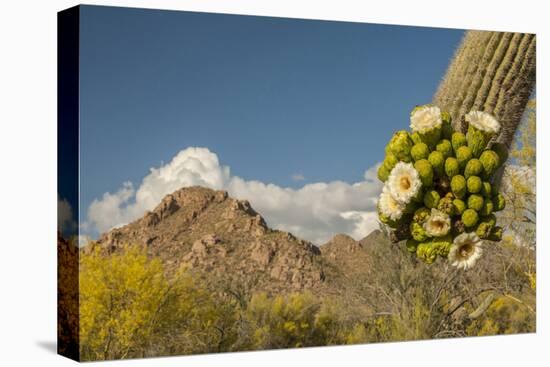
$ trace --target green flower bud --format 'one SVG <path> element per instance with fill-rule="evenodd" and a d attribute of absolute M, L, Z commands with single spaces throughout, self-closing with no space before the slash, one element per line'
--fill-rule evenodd
<path fill-rule="evenodd" d="M 465 146 L 467 145 L 467 141 L 465 136 L 463 133 L 459 132 L 454 132 L 452 135 L 451 142 L 453 150 L 455 153 L 455 155 L 459 154 L 457 152 L 460 147 Z"/>
<path fill-rule="evenodd" d="M 507 161 L 508 157 L 508 150 L 505 144 L 501 143 L 495 143 L 491 146 L 491 150 L 493 150 L 499 157 L 499 164 L 502 165 Z"/>
<path fill-rule="evenodd" d="M 452 146 L 450 141 L 446 139 L 442 139 L 436 146 L 436 151 L 440 152 L 443 154 L 444 158 L 447 158 L 453 155 L 453 151 Z"/>
<path fill-rule="evenodd" d="M 444 173 L 444 169 L 445 159 L 442 153 L 438 151 L 434 151 L 429 154 L 428 160 L 432 166 L 433 169 L 436 174 L 440 176 Z"/>
<path fill-rule="evenodd" d="M 452 235 L 448 234 L 448 235 L 442 237 L 434 238 L 431 242 L 431 246 L 434 252 L 436 252 L 438 256 L 444 257 L 446 258 L 448 254 L 453 243 L 453 240 Z"/>
<path fill-rule="evenodd" d="M 465 167 L 464 174 L 465 178 L 469 178 L 471 176 L 480 176 L 483 171 L 483 166 L 479 160 L 475 158 L 474 158 L 467 162 L 467 163 Z"/>
<path fill-rule="evenodd" d="M 464 169 L 467 163 L 471 160 L 472 156 L 472 154 L 470 148 L 466 146 L 462 146 L 457 149 L 456 153 L 456 157 L 458 161 L 460 169 Z"/>
<path fill-rule="evenodd" d="M 461 175 L 455 175 L 451 180 L 451 190 L 452 192 L 455 196 L 456 197 L 460 199 L 464 197 L 465 196 L 467 187 L 466 186 L 466 179 Z"/>
<path fill-rule="evenodd" d="M 440 196 L 438 192 L 434 190 L 430 190 L 425 193 L 424 198 L 424 203 L 427 208 L 436 208 L 439 202 L 440 198 Z"/>
<path fill-rule="evenodd" d="M 416 253 L 418 258 L 419 258 L 428 264 L 432 264 L 435 260 L 437 257 L 437 253 L 433 247 L 431 242 L 426 242 L 422 243 L 419 243 L 417 247 L 417 251 Z"/>
<path fill-rule="evenodd" d="M 423 142 L 422 141 L 419 134 L 417 132 L 413 132 L 415 133 L 410 134 L 410 136 L 414 144 L 418 144 Z"/>
<path fill-rule="evenodd" d="M 467 202 L 468 208 L 472 209 L 478 212 L 482 209 L 484 201 L 483 197 L 477 194 L 473 194 L 468 197 Z"/>
<path fill-rule="evenodd" d="M 424 187 L 431 187 L 433 184 L 433 169 L 429 161 L 425 159 L 421 159 L 421 160 L 416 161 L 414 165 L 415 168 L 419 174 L 421 180 Z"/>
<path fill-rule="evenodd" d="M 492 199 L 486 198 L 485 197 L 483 205 L 479 213 L 482 216 L 489 216 L 493 211 L 494 205 L 491 200 Z"/>
<path fill-rule="evenodd" d="M 429 236 L 428 235 L 421 224 L 417 222 L 413 221 L 412 221 L 410 225 L 410 232 L 414 240 L 421 242 L 425 241 Z"/>
<path fill-rule="evenodd" d="M 405 162 L 410 162 L 411 160 L 410 152 L 413 146 L 413 142 L 409 135 L 407 131 L 402 130 L 395 132 L 387 146 L 387 149 L 396 156 L 398 160 Z"/>
<path fill-rule="evenodd" d="M 495 196 L 492 199 L 494 209 L 495 213 L 496 211 L 500 211 L 504 209 L 506 204 L 506 201 L 503 195 L 499 193 Z"/>
<path fill-rule="evenodd" d="M 424 143 L 421 142 L 414 145 L 411 150 L 411 155 L 414 161 L 417 161 L 423 159 L 427 159 L 429 155 L 429 150 L 428 146 Z"/>
<path fill-rule="evenodd" d="M 391 171 L 399 161 L 395 155 L 392 153 L 390 152 L 386 154 L 383 163 L 384 166 L 390 173 Z"/>
<path fill-rule="evenodd" d="M 378 179 L 383 182 L 385 182 L 388 178 L 390 173 L 383 164 L 378 168 L 377 175 Z"/>
<path fill-rule="evenodd" d="M 406 247 L 408 251 L 408 252 L 412 253 L 416 253 L 418 245 L 418 241 L 416 241 L 413 239 L 408 239 L 406 242 Z"/>
<path fill-rule="evenodd" d="M 473 157 L 479 157 L 483 151 L 486 147 L 490 139 L 491 135 L 483 131 L 479 130 L 472 126 L 469 126 L 466 136 L 468 147 L 471 149 Z"/>
<path fill-rule="evenodd" d="M 470 176 L 467 180 L 467 189 L 469 193 L 478 193 L 481 191 L 482 187 L 482 183 L 481 179 L 477 176 Z"/>
<path fill-rule="evenodd" d="M 488 224 L 489 223 L 481 222 L 477 227 L 476 231 L 476 235 L 480 238 L 483 239 L 487 239 L 490 235 L 493 228 L 493 227 Z"/>
<path fill-rule="evenodd" d="M 418 133 L 420 137 L 421 141 L 428 145 L 428 146 L 431 150 L 435 148 L 436 144 L 440 141 L 441 137 L 441 127 L 439 127 L 431 130 L 425 133 Z"/>
<path fill-rule="evenodd" d="M 460 174 L 460 170 L 459 165 L 457 159 L 453 157 L 450 157 L 446 159 L 445 164 L 445 171 L 446 175 L 450 178 L 454 177 L 456 175 Z"/>
<path fill-rule="evenodd" d="M 491 232 L 488 238 L 489 240 L 497 242 L 502 240 L 503 229 L 500 227 L 494 227 Z"/>
<path fill-rule="evenodd" d="M 428 208 L 424 207 L 420 207 L 422 208 L 417 209 L 414 214 L 413 217 L 413 221 L 418 223 L 420 224 L 424 223 L 429 216 L 430 216 L 431 212 Z"/>
<path fill-rule="evenodd" d="M 448 215 L 452 215 L 454 211 L 453 198 L 452 196 L 448 195 L 447 195 L 441 199 L 440 200 L 438 204 L 437 209 L 444 213 Z"/>
<path fill-rule="evenodd" d="M 490 150 L 486 150 L 482 152 L 479 159 L 483 167 L 483 171 L 484 175 L 488 178 L 492 176 L 500 165 L 499 161 L 499 157 L 496 152 Z"/>
<path fill-rule="evenodd" d="M 489 182 L 485 181 L 482 183 L 481 194 L 485 197 L 490 198 L 492 193 L 492 190 L 491 185 Z"/>
<path fill-rule="evenodd" d="M 470 228 L 475 226 L 478 222 L 479 218 L 478 214 L 475 210 L 471 209 L 466 209 L 463 213 L 461 217 L 461 219 L 465 226 Z"/>
<path fill-rule="evenodd" d="M 456 215 L 462 215 L 463 213 L 466 209 L 466 204 L 463 200 L 459 199 L 454 199 L 453 202 L 453 214 Z"/>

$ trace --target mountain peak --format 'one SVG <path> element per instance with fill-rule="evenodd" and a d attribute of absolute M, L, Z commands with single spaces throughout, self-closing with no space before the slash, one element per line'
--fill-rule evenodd
<path fill-rule="evenodd" d="M 248 201 L 231 198 L 226 192 L 196 186 L 180 189 L 164 197 L 158 205 L 140 219 L 102 235 L 96 244 L 109 252 L 119 251 L 125 244 L 146 245 L 149 254 L 161 258 L 169 272 L 183 265 L 210 277 L 217 277 L 225 281 L 235 281 L 245 283 L 247 287 L 270 292 L 288 288 L 298 290 L 321 283 L 324 277 L 320 261 L 320 252 L 318 248 L 307 241 L 299 239 L 287 232 L 270 229 L 263 218 L 252 207 Z"/>
<path fill-rule="evenodd" d="M 371 243 L 376 242 L 385 241 L 386 239 L 384 234 L 381 230 L 377 229 L 371 232 L 366 236 L 358 242 L 362 244 L 363 245 L 367 245 Z"/>
<path fill-rule="evenodd" d="M 353 254 L 362 250 L 362 245 L 358 242 L 348 235 L 344 234 L 336 234 L 332 239 L 322 246 L 321 245 L 321 250 L 324 256 L 332 260 L 341 259 L 349 256 L 353 256 Z"/>

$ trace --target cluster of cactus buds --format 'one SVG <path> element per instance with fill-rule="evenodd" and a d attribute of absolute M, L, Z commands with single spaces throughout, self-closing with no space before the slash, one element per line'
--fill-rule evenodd
<path fill-rule="evenodd" d="M 494 117 L 487 113 L 473 110 L 464 116 L 468 126 L 466 134 L 453 130 L 450 115 L 433 105 L 417 106 L 411 113 L 411 131 L 397 131 L 386 146 L 384 160 L 378 170 L 378 178 L 385 183 L 378 204 L 379 221 L 400 234 L 399 239 L 406 239 L 406 248 L 425 262 L 432 263 L 439 257 L 447 259 L 452 265 L 465 269 L 471 268 L 482 254 L 482 244 L 484 240 L 501 241 L 502 228 L 498 227 L 494 213 L 504 209 L 505 201 L 495 182 L 496 171 L 507 161 L 507 148 L 497 143 L 490 144 L 491 139 L 499 133 L 500 125 Z"/>

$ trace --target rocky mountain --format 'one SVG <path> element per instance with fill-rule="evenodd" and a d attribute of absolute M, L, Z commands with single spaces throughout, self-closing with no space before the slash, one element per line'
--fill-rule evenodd
<path fill-rule="evenodd" d="M 108 251 L 116 251 L 126 244 L 137 244 L 146 245 L 149 253 L 160 258 L 170 272 L 184 265 L 210 278 L 230 282 L 244 283 L 247 288 L 276 292 L 282 290 L 300 290 L 306 288 L 313 288 L 323 282 L 324 276 L 319 249 L 310 243 L 297 238 L 289 233 L 268 228 L 264 220 L 250 205 L 247 201 L 230 198 L 225 191 L 216 191 L 201 187 L 191 187 L 181 189 L 165 197 L 156 208 L 140 219 L 123 227 L 115 229 L 103 235 L 96 243 Z"/>
<path fill-rule="evenodd" d="M 310 290 L 315 293 L 339 295 L 343 292 L 359 293 L 361 280 L 368 274 L 369 248 L 371 243 L 385 242 L 385 238 L 377 230 L 359 242 L 348 236 L 340 234 L 323 246 L 318 247 L 287 232 L 270 229 L 262 217 L 250 205 L 248 201 L 233 199 L 224 191 L 216 191 L 201 187 L 187 187 L 167 195 L 156 208 L 134 222 L 106 233 L 92 246 L 99 246 L 109 252 L 119 251 L 125 244 L 145 245 L 150 254 L 160 258 L 170 273 L 184 266 L 209 281 L 226 283 L 231 287 L 242 287 L 249 291 L 265 291 L 271 293 L 287 291 Z"/>

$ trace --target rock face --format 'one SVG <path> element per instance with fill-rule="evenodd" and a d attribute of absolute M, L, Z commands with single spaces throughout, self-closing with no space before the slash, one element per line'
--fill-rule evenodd
<path fill-rule="evenodd" d="M 289 233 L 268 228 L 263 218 L 250 205 L 247 201 L 230 198 L 225 191 L 217 191 L 200 187 L 191 187 L 181 189 L 165 197 L 156 208 L 140 219 L 123 227 L 111 230 L 98 240 L 96 244 L 110 252 L 118 251 L 126 244 L 146 245 L 149 253 L 160 258 L 164 263 L 169 271 L 175 271 L 181 266 L 185 266 L 210 280 L 236 282 L 249 289 L 271 292 L 298 290 L 320 286 L 324 279 L 322 263 L 319 249 L 311 243 L 297 238 Z"/>

